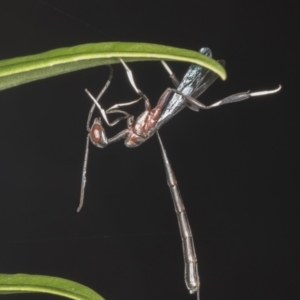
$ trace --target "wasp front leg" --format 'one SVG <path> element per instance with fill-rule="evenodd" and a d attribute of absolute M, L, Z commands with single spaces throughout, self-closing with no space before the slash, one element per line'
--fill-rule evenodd
<path fill-rule="evenodd" d="M 130 130 L 126 129 L 117 134 L 111 138 L 107 138 L 105 131 L 102 125 L 101 120 L 100 118 L 95 118 L 94 122 L 93 123 L 87 136 L 83 167 L 81 184 L 80 201 L 77 210 L 78 213 L 80 211 L 83 205 L 84 201 L 84 196 L 85 188 L 87 180 L 86 178 L 87 168 L 87 164 L 89 152 L 89 144 L 90 140 L 96 147 L 103 148 L 112 143 L 126 138 Z"/>

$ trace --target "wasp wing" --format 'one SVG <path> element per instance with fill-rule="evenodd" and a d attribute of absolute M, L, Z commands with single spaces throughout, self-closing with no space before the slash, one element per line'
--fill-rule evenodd
<path fill-rule="evenodd" d="M 190 82 L 190 87 L 192 87 L 192 89 L 189 95 L 190 96 L 194 98 L 198 98 L 201 94 L 205 92 L 207 88 L 211 86 L 213 83 L 218 77 L 218 75 L 210 70 L 206 69 L 204 69 L 201 74 L 200 74 L 194 78 L 193 82 Z M 193 110 L 198 111 L 199 111 L 199 107 L 196 106 L 191 104 L 187 104 L 188 107 Z M 222 60 L 217 61 L 223 66 L 225 66 L 225 62 L 226 61 Z"/>

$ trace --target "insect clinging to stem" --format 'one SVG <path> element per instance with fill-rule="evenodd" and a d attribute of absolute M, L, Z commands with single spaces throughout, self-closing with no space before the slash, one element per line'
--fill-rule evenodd
<path fill-rule="evenodd" d="M 231 95 L 208 106 L 202 103 L 196 99 L 216 80 L 218 75 L 207 69 L 198 65 L 192 64 L 180 82 L 165 61 L 161 63 L 168 73 L 175 88 L 167 88 L 160 97 L 156 106 L 152 109 L 148 98 L 136 85 L 132 72 L 124 61 L 120 59 L 126 71 L 129 82 L 139 97 L 138 99 L 130 102 L 116 104 L 105 110 L 101 106 L 99 102 L 104 93 L 107 89 L 112 79 L 113 73 L 112 67 L 110 66 L 110 75 L 105 85 L 96 98 L 86 89 L 86 92 L 94 103 L 90 110 L 87 121 L 87 136 L 81 187 L 80 202 L 77 212 L 81 209 L 83 204 L 86 179 L 87 165 L 90 141 L 99 148 L 103 148 L 110 144 L 124 139 L 125 146 L 132 148 L 141 145 L 156 133 L 161 150 L 166 173 L 167 181 L 173 201 L 179 226 L 182 243 L 184 263 L 184 276 L 186 285 L 191 294 L 197 292 L 198 300 L 200 297 L 200 282 L 199 278 L 196 253 L 192 234 L 187 215 L 177 182 L 159 133 L 160 127 L 167 122 L 183 109 L 187 107 L 195 111 L 202 109 L 209 109 L 226 104 L 242 101 L 250 98 L 272 94 L 278 92 L 281 88 L 281 86 L 273 90 L 254 92 L 243 92 Z M 103 119 L 108 126 L 113 126 L 123 119 L 127 119 L 127 128 L 110 138 L 106 136 L 105 130 L 102 124 Z M 132 105 L 143 99 L 145 106 L 145 111 L 135 119 L 132 115 L 123 110 L 126 106 Z M 100 110 L 101 117 L 95 118 L 93 123 L 90 127 L 91 118 L 96 106 Z M 117 118 L 113 122 L 109 122 L 107 114 L 119 113 L 123 116 Z M 212 57 L 212 51 L 208 48 L 201 48 L 200 52 L 208 57 Z M 219 63 L 224 65 L 224 61 L 220 60 Z"/>

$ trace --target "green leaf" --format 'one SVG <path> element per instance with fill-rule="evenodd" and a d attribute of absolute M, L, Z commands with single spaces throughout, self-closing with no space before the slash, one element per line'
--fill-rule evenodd
<path fill-rule="evenodd" d="M 14 275 L 4 274 L 0 274 L 0 294 L 25 293 L 43 293 L 54 294 L 60 296 L 66 297 L 70 299 L 83 300 L 105 300 L 101 296 L 91 289 L 85 286 L 75 282 L 61 278 L 48 276 L 38 275 L 18 274 Z"/>
<path fill-rule="evenodd" d="M 102 43 L 87 44 L 57 49 L 38 54 L 8 59 L 0 61 L 0 90 L 2 90 L 33 81 L 86 68 L 109 64 L 119 63 L 119 57 L 128 62 L 151 60 L 168 60 L 179 61 L 197 64 L 211 70 L 219 75 L 222 79 L 226 79 L 226 73 L 223 67 L 216 61 L 195 51 L 154 44 L 141 43 L 108 42 Z"/>

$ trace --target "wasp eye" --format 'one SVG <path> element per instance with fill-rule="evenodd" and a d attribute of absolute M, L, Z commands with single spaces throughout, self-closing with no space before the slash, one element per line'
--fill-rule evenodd
<path fill-rule="evenodd" d="M 90 137 L 91 141 L 95 144 L 99 144 L 101 141 L 103 133 L 103 129 L 101 123 L 99 119 L 95 119 L 90 131 Z"/>
<path fill-rule="evenodd" d="M 93 124 L 93 125 L 90 132 L 90 137 L 92 141 L 93 142 L 98 144 L 101 140 L 102 134 L 102 127 L 98 124 Z"/>

